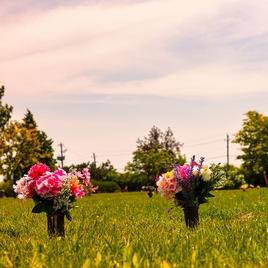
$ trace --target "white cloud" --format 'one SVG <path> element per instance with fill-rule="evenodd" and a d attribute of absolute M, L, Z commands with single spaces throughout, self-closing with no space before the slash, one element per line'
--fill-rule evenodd
<path fill-rule="evenodd" d="M 259 5 L 246 1 L 195 1 L 187 3 L 173 0 L 168 2 L 160 1 L 114 5 L 106 4 L 103 0 L 100 5 L 94 3 L 60 7 L 43 11 L 29 10 L 15 20 L 6 22 L 0 26 L 0 34 L 6 37 L 1 40 L 0 49 L 6 53 L 0 54 L 2 83 L 7 84 L 15 94 L 21 92 L 34 97 L 45 92 L 72 93 L 149 94 L 165 95 L 184 94 L 216 94 L 265 90 L 267 64 L 258 65 L 254 58 L 254 38 L 265 35 L 268 30 L 267 8 L 264 1 L 257 1 Z M 251 52 L 246 46 L 245 39 L 250 39 Z"/>

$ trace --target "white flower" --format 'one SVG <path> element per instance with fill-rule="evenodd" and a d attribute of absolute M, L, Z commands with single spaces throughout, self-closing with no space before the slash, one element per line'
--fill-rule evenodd
<path fill-rule="evenodd" d="M 204 170 L 205 170 L 209 169 L 210 165 L 206 162 L 203 162 L 202 167 Z"/>
<path fill-rule="evenodd" d="M 202 168 L 200 172 L 201 176 L 202 176 L 202 180 L 205 181 L 209 181 L 211 176 L 212 172 L 209 168 L 206 169 Z"/>

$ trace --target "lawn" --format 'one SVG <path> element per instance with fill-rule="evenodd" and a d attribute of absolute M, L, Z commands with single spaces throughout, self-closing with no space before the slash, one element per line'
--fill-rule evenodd
<path fill-rule="evenodd" d="M 210 198 L 210 203 L 201 205 L 199 211 L 200 223 L 197 228 L 192 229 L 186 228 L 183 215 L 183 211 L 179 208 L 172 209 L 170 215 L 165 211 L 172 206 L 172 202 L 166 201 L 157 193 L 150 198 L 143 192 L 132 192 L 108 194 L 95 194 L 76 201 L 77 207 L 71 210 L 72 222 L 65 219 L 65 238 L 50 238 L 47 234 L 47 223 L 45 213 L 33 214 L 31 211 L 33 207 L 33 201 L 29 200 L 22 204 L 19 199 L 9 198 L 0 198 L 0 267 L 60 267 L 136 267 L 161 267 L 165 268 L 174 267 L 249 267 L 268 267 L 268 215 L 267 211 L 268 199 L 268 191 L 265 187 L 258 189 L 249 189 L 245 192 L 238 190 L 214 192 L 216 198 Z"/>

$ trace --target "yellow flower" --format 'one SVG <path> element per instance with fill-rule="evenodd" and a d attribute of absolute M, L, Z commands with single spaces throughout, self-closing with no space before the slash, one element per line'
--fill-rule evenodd
<path fill-rule="evenodd" d="M 169 172 L 168 172 L 164 175 L 166 175 L 166 178 L 172 178 L 173 176 L 174 171 L 173 170 Z"/>

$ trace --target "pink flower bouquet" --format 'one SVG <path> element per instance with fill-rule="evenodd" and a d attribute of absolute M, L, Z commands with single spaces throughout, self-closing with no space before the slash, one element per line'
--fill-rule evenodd
<path fill-rule="evenodd" d="M 72 208 L 71 203 L 75 202 L 77 198 L 81 198 L 85 195 L 84 188 L 90 184 L 90 174 L 87 168 L 83 168 L 82 172 L 73 171 L 67 174 L 63 169 L 58 169 L 53 172 L 51 172 L 49 167 L 44 164 L 36 164 L 30 168 L 28 174 L 23 177 L 13 185 L 14 191 L 18 194 L 18 198 L 24 201 L 29 198 L 33 198 L 35 205 L 31 212 L 36 213 L 46 212 L 48 214 L 56 214 L 60 213 L 65 214 L 68 220 L 72 220 L 69 209 Z"/>

